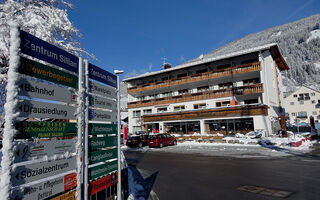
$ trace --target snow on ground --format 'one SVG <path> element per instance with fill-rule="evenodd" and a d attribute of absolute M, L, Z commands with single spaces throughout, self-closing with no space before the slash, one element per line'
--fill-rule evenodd
<path fill-rule="evenodd" d="M 316 30 L 314 30 L 310 32 L 311 34 L 312 35 L 308 38 L 306 42 L 307 42 L 307 43 L 313 39 L 320 38 L 320 30 L 318 29 Z"/>

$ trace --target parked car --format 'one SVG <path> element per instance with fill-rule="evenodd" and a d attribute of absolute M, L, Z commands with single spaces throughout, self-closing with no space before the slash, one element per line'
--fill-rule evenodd
<path fill-rule="evenodd" d="M 176 145 L 177 143 L 177 141 L 175 137 L 168 134 L 158 134 L 156 135 L 149 135 L 148 140 L 148 146 L 151 147 L 158 147 L 162 148 L 163 146 Z"/>
<path fill-rule="evenodd" d="M 134 135 L 132 136 L 131 136 L 127 139 L 126 144 L 127 146 L 132 147 L 140 147 L 140 148 L 144 146 L 148 145 L 148 135 Z"/>
<path fill-rule="evenodd" d="M 136 135 L 146 135 L 147 134 L 146 131 L 137 131 L 133 134 Z"/>

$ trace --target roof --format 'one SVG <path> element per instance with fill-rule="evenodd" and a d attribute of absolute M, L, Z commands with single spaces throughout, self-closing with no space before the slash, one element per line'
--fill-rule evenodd
<path fill-rule="evenodd" d="M 285 98 L 287 98 L 295 93 L 303 87 L 307 88 L 314 91 L 318 93 L 320 93 L 320 91 L 317 90 L 306 85 L 301 85 L 299 88 L 289 93 Z"/>
<path fill-rule="evenodd" d="M 203 56 L 207 58 L 198 58 L 179 65 L 175 67 L 167 69 L 165 69 L 153 72 L 149 72 L 133 77 L 122 80 L 125 82 L 128 82 L 134 80 L 152 76 L 177 70 L 178 70 L 193 66 L 207 63 L 221 60 L 229 58 L 247 54 L 256 52 L 269 49 L 273 58 L 277 63 L 281 71 L 289 69 L 288 65 L 287 64 L 281 54 L 278 45 L 275 43 L 270 43 L 272 44 L 268 44 L 240 51 L 218 56 L 213 57 Z"/>

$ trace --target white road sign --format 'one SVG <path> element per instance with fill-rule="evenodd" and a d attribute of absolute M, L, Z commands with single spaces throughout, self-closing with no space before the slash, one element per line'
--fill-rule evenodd
<path fill-rule="evenodd" d="M 24 161 L 37 159 L 46 156 L 49 158 L 54 156 L 56 155 L 60 155 L 68 153 L 75 153 L 76 149 L 76 139 L 69 139 L 65 140 L 53 140 L 47 141 L 25 142 L 15 142 L 16 146 L 16 149 L 14 154 L 15 156 L 15 162 L 22 162 Z"/>
<path fill-rule="evenodd" d="M 103 85 L 93 81 L 89 80 L 89 90 L 88 88 L 89 93 L 97 94 L 105 97 L 112 98 L 116 99 L 117 96 L 116 89 L 112 87 L 106 86 Z"/>
<path fill-rule="evenodd" d="M 49 161 L 45 161 L 38 163 L 33 163 L 19 166 L 15 166 L 18 164 L 14 164 L 14 169 L 11 177 L 11 181 L 13 186 L 16 186 L 28 183 L 42 179 L 46 178 L 76 169 L 76 156 L 74 156 L 67 159 L 55 160 Z"/>
<path fill-rule="evenodd" d="M 18 95 L 25 96 L 33 98 L 39 98 L 68 103 L 72 103 L 75 104 L 76 102 L 76 94 L 66 88 L 60 87 L 56 85 L 39 82 L 33 80 L 29 80 L 25 78 L 21 77 L 19 80 L 18 84 L 19 88 L 19 92 Z"/>
<path fill-rule="evenodd" d="M 77 175 L 76 173 L 72 173 L 67 175 L 60 177 L 52 179 L 46 180 L 40 183 L 29 186 L 23 187 L 18 187 L 14 189 L 10 199 L 15 200 L 43 200 L 60 193 L 73 188 L 77 186 Z"/>
<path fill-rule="evenodd" d="M 93 95 L 89 97 L 90 101 L 90 106 L 97 108 L 100 108 L 112 110 L 116 112 L 117 110 L 117 102 L 114 100 L 104 98 Z"/>
<path fill-rule="evenodd" d="M 19 102 L 17 106 L 18 110 L 16 111 L 20 112 L 20 113 L 19 117 L 40 118 L 65 119 L 76 119 L 75 115 L 76 109 L 75 107 L 63 105 L 48 103 L 34 101 L 24 100 Z"/>
<path fill-rule="evenodd" d="M 102 110 L 89 109 L 89 120 L 93 121 L 110 122 L 115 122 L 116 124 L 117 120 L 117 114 L 116 112 L 100 111 Z"/>

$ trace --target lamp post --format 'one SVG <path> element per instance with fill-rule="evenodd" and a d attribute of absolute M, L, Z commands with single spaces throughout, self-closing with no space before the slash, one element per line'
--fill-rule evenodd
<path fill-rule="evenodd" d="M 120 79 L 119 75 L 123 73 L 125 71 L 121 70 L 114 70 L 114 74 L 117 75 L 117 112 L 118 110 L 117 117 L 118 121 L 117 123 L 118 143 L 118 177 L 117 194 L 117 200 L 121 200 L 122 196 L 121 198 L 121 141 L 120 124 L 121 121 L 120 116 Z"/>

